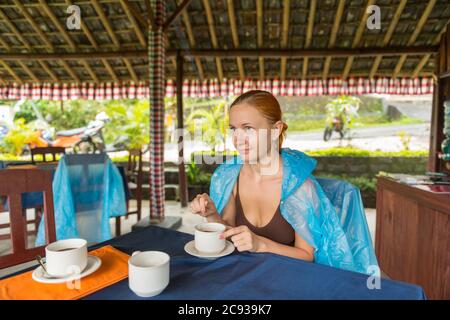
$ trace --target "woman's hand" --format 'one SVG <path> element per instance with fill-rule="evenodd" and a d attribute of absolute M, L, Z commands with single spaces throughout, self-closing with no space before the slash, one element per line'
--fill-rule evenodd
<path fill-rule="evenodd" d="M 199 214 L 200 216 L 207 217 L 217 214 L 217 210 L 214 203 L 210 197 L 205 193 L 201 194 L 198 194 L 192 201 L 190 207 L 191 205 L 191 212 L 195 214 Z"/>
<path fill-rule="evenodd" d="M 231 236 L 231 240 L 237 249 L 239 251 L 262 252 L 263 241 L 262 241 L 261 237 L 255 234 L 246 226 L 242 225 L 237 227 L 231 228 L 221 234 L 219 238 L 227 238 Z"/>

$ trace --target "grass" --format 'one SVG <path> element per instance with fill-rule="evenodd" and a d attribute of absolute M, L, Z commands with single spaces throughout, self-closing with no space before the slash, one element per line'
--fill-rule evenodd
<path fill-rule="evenodd" d="M 423 123 L 423 121 L 419 119 L 404 116 L 400 119 L 395 121 L 390 121 L 386 116 L 381 115 L 379 116 L 361 116 L 355 120 L 353 128 L 359 128 L 381 126 L 394 126 L 401 125 L 416 124 Z M 318 119 L 302 120 L 296 119 L 298 120 L 287 120 L 288 128 L 289 132 L 321 131 L 326 127 L 325 119 Z"/>
<path fill-rule="evenodd" d="M 430 154 L 428 150 L 423 150 L 413 151 L 409 150 L 395 151 L 374 151 L 356 148 L 346 147 L 335 147 L 321 150 L 307 151 L 305 153 L 313 157 L 318 156 L 331 156 L 354 157 L 426 157 Z"/>

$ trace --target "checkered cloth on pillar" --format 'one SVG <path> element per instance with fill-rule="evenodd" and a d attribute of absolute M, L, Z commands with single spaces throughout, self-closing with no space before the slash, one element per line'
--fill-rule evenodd
<path fill-rule="evenodd" d="M 154 24 L 157 28 L 152 28 L 149 32 L 148 50 L 149 54 L 149 79 L 150 111 L 150 136 L 151 136 L 149 153 L 150 155 L 150 218 L 157 217 L 164 218 L 164 201 L 165 197 L 164 186 L 164 112 L 165 78 L 165 46 L 163 29 L 163 25 L 165 21 L 165 0 L 151 0 L 151 5 L 153 9 L 155 20 Z"/>

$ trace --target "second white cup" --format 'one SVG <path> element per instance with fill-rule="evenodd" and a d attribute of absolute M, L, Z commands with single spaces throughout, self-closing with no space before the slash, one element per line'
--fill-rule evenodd
<path fill-rule="evenodd" d="M 151 297 L 159 294 L 168 286 L 170 278 L 170 256 L 164 252 L 158 251 L 148 251 L 142 252 L 138 251 L 133 253 L 128 262 L 129 272 L 129 288 L 137 295 L 143 297 Z"/>
<path fill-rule="evenodd" d="M 219 235 L 226 230 L 226 226 L 220 223 L 207 222 L 199 224 L 195 227 L 195 235 L 194 233 L 195 241 L 195 247 L 199 252 L 208 253 L 218 253 L 222 251 L 225 247 L 226 243 L 226 239 L 220 239 Z"/>

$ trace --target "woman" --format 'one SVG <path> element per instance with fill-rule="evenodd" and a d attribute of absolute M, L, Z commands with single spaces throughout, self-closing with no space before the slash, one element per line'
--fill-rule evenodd
<path fill-rule="evenodd" d="M 192 212 L 207 218 L 209 222 L 218 222 L 227 225 L 227 230 L 220 236 L 231 239 L 238 251 L 267 252 L 355 271 L 368 273 L 367 266 L 377 264 L 369 235 L 350 244 L 341 226 L 336 212 L 312 173 L 316 165 L 316 160 L 299 151 L 281 148 L 287 126 L 282 120 L 281 108 L 275 97 L 270 92 L 255 90 L 245 93 L 236 99 L 230 106 L 230 128 L 233 133 L 233 143 L 239 153 L 238 163 L 227 162 L 218 167 L 212 176 L 210 197 L 206 194 L 197 195 L 191 204 Z"/>

